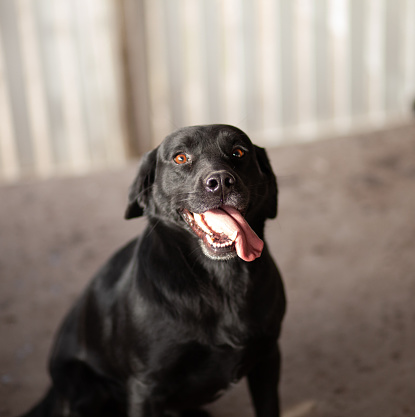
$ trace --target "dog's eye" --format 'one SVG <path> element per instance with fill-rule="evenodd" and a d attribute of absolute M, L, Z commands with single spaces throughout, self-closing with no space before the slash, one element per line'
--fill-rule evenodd
<path fill-rule="evenodd" d="M 189 160 L 186 154 L 180 153 L 174 157 L 174 162 L 177 164 L 183 164 L 185 163 Z"/>
<path fill-rule="evenodd" d="M 232 156 L 238 158 L 242 158 L 245 154 L 245 152 L 240 148 L 235 148 L 232 153 Z"/>

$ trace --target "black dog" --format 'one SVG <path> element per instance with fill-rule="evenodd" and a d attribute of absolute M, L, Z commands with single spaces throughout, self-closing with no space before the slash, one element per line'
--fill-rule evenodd
<path fill-rule="evenodd" d="M 277 216 L 277 189 L 276 180 L 264 149 L 254 146 L 242 130 L 226 125 L 184 127 L 168 136 L 159 147 L 145 155 L 130 191 L 126 219 L 148 215 L 148 226 L 143 234 L 116 253 L 100 271 L 66 318 L 57 336 L 50 360 L 50 372 L 53 385 L 43 401 L 26 416 L 77 417 L 159 417 L 176 413 L 187 416 L 206 415 L 197 407 L 212 401 L 246 374 L 257 417 L 279 417 L 279 405 L 277 391 L 280 358 L 277 341 L 285 308 L 285 296 L 280 274 L 262 240 L 265 220 Z"/>

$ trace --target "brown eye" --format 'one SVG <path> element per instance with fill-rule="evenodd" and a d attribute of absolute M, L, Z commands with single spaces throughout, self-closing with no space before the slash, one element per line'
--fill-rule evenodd
<path fill-rule="evenodd" d="M 240 148 L 235 148 L 233 151 L 232 156 L 238 158 L 242 158 L 245 154 L 245 152 Z"/>
<path fill-rule="evenodd" d="M 174 158 L 174 162 L 177 164 L 183 164 L 187 162 L 188 162 L 188 157 L 186 156 L 187 155 L 182 153 L 177 155 Z"/>

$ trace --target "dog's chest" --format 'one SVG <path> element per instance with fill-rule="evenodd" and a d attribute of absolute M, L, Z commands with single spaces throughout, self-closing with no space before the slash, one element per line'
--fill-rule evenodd
<path fill-rule="evenodd" d="M 254 314 L 250 295 L 250 281 L 247 267 L 237 265 L 232 270 L 218 267 L 211 273 L 216 275 L 204 278 L 202 270 L 198 276 L 190 275 L 182 280 L 186 282 L 186 286 L 172 288 L 163 292 L 164 302 L 145 310 L 151 317 L 152 326 L 142 333 L 148 343 L 145 356 L 143 382 L 152 387 L 152 395 L 162 399 L 173 408 L 179 408 L 184 402 L 187 407 L 196 406 L 213 400 L 221 393 L 247 373 L 257 358 L 262 356 L 261 348 L 264 335 L 258 331 L 261 319 Z M 168 281 L 177 284 L 183 275 L 172 274 L 176 279 Z"/>
<path fill-rule="evenodd" d="M 182 344 L 173 345 L 166 349 L 159 357 L 159 365 L 152 374 L 152 379 L 155 389 L 153 394 L 165 398 L 166 403 L 173 408 L 181 407 L 184 402 L 188 406 L 195 406 L 212 401 L 243 376 L 246 371 L 246 349 L 227 345 L 219 346 L 213 346 L 200 343 L 196 341 L 190 341 Z"/>
<path fill-rule="evenodd" d="M 248 372 L 256 358 L 261 356 L 261 352 L 257 349 L 262 345 L 258 337 L 254 337 L 246 325 L 234 316 L 228 316 L 217 323 L 217 325 L 206 328 L 201 324 L 199 329 L 192 331 L 188 328 L 182 328 L 177 324 L 164 331 L 161 343 L 151 352 L 151 363 L 149 363 L 151 385 L 154 387 L 154 395 L 161 397 L 173 408 L 180 408 L 183 403 L 188 407 L 196 406 L 212 401 Z"/>

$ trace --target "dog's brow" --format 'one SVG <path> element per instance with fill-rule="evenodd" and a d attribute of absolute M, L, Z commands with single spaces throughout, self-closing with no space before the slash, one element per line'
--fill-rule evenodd
<path fill-rule="evenodd" d="M 188 147 L 192 145 L 196 142 L 200 142 L 198 141 L 201 139 L 201 135 L 198 133 L 200 132 L 196 132 L 192 135 L 187 135 L 179 139 L 176 145 L 174 146 L 179 147 Z"/>
<path fill-rule="evenodd" d="M 217 140 L 216 141 L 219 148 L 221 144 L 232 142 L 232 146 L 238 143 L 243 145 L 248 146 L 249 142 L 249 138 L 244 134 L 239 132 L 231 132 L 224 130 L 219 131 L 219 132 L 217 136 Z"/>
<path fill-rule="evenodd" d="M 221 130 L 217 136 L 216 142 L 219 147 L 222 145 L 226 144 L 233 140 L 233 138 L 236 138 L 236 136 L 231 132 L 225 130 Z"/>

